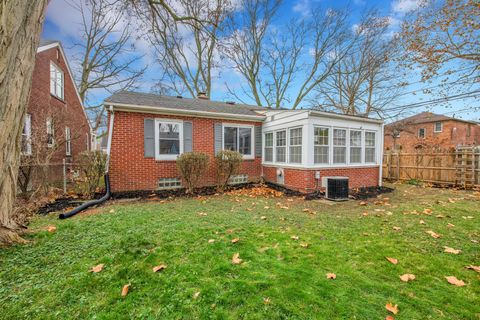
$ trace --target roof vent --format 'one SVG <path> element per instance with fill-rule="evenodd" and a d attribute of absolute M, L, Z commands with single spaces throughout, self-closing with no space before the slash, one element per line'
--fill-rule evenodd
<path fill-rule="evenodd" d="M 226 104 L 235 105 L 235 102 L 233 101 L 226 101 Z"/>
<path fill-rule="evenodd" d="M 206 92 L 198 92 L 197 98 L 199 99 L 208 100 L 209 100 L 209 98 L 206 94 Z"/>
<path fill-rule="evenodd" d="M 176 98 L 180 99 L 184 99 L 183 98 L 181 95 L 177 95 Z"/>

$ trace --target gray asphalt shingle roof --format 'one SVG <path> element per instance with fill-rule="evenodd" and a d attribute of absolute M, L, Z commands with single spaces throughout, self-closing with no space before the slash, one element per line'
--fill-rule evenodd
<path fill-rule="evenodd" d="M 165 108 L 189 111 L 202 111 L 207 112 L 254 116 L 261 116 L 257 111 L 267 110 L 268 109 L 252 105 L 238 104 L 233 104 L 224 102 L 207 100 L 203 99 L 181 98 L 148 93 L 122 91 L 117 93 L 116 93 L 105 99 L 104 104 L 121 104 L 143 106 Z"/>

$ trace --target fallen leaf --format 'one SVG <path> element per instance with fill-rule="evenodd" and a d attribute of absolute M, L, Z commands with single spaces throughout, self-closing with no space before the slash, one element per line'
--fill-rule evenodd
<path fill-rule="evenodd" d="M 122 297 L 126 297 L 129 291 L 130 285 L 131 287 L 131 284 L 128 284 L 124 285 L 122 289 L 121 294 Z"/>
<path fill-rule="evenodd" d="M 161 271 L 167 268 L 167 266 L 163 264 L 156 266 L 152 268 L 153 272 L 156 272 Z"/>
<path fill-rule="evenodd" d="M 207 216 L 207 213 L 203 212 L 198 212 L 197 214 L 200 216 Z"/>
<path fill-rule="evenodd" d="M 242 259 L 240 259 L 239 254 L 240 253 L 235 253 L 234 255 L 233 253 L 232 259 L 232 263 L 234 264 L 238 264 L 242 263 Z"/>
<path fill-rule="evenodd" d="M 411 274 L 405 274 L 400 276 L 401 281 L 406 282 L 410 281 L 415 279 L 415 275 Z"/>
<path fill-rule="evenodd" d="M 264 209 L 269 209 L 271 207 L 267 206 L 264 206 Z"/>
<path fill-rule="evenodd" d="M 431 215 L 432 211 L 433 213 L 432 209 L 427 208 L 423 210 L 423 213 L 427 215 Z"/>
<path fill-rule="evenodd" d="M 385 319 L 386 320 L 395 320 L 393 316 L 389 315 L 387 315 Z"/>
<path fill-rule="evenodd" d="M 309 244 L 307 243 L 302 243 L 299 245 L 303 248 L 308 248 L 309 246 Z"/>
<path fill-rule="evenodd" d="M 394 305 L 390 303 L 387 303 L 385 306 L 386 310 L 396 315 L 399 312 L 398 305 Z"/>
<path fill-rule="evenodd" d="M 420 220 L 419 223 L 424 225 L 425 223 L 425 221 L 424 220 Z"/>
<path fill-rule="evenodd" d="M 268 218 L 265 216 L 261 216 L 260 218 L 261 220 L 265 220 Z"/>
<path fill-rule="evenodd" d="M 209 238 L 208 243 L 214 243 L 215 241 L 215 239 L 210 239 Z"/>
<path fill-rule="evenodd" d="M 452 228 L 450 227 L 455 227 L 455 225 L 450 223 L 449 224 L 448 222 L 447 227 Z"/>
<path fill-rule="evenodd" d="M 461 251 L 462 250 L 452 248 L 445 246 L 444 247 L 444 252 L 449 253 L 455 254 L 459 254 Z"/>
<path fill-rule="evenodd" d="M 366 206 L 367 204 L 367 202 L 363 201 L 362 201 L 358 204 L 361 206 Z"/>
<path fill-rule="evenodd" d="M 104 264 L 99 264 L 99 265 L 92 267 L 89 271 L 94 273 L 98 273 L 98 272 L 102 271 L 102 270 L 104 266 Z"/>
<path fill-rule="evenodd" d="M 293 202 L 294 200 L 290 198 L 288 198 L 287 201 L 289 202 Z"/>
<path fill-rule="evenodd" d="M 200 293 L 200 291 L 198 291 L 193 294 L 193 299 L 195 299 L 195 300 L 199 297 Z"/>
<path fill-rule="evenodd" d="M 441 219 L 445 217 L 446 216 L 441 215 L 437 215 L 436 218 L 440 218 Z"/>
<path fill-rule="evenodd" d="M 299 237 L 295 235 L 291 236 L 291 239 L 297 241 L 295 240 L 299 240 Z"/>
<path fill-rule="evenodd" d="M 362 215 L 364 216 L 368 216 L 368 212 L 363 212 Z"/>
<path fill-rule="evenodd" d="M 480 266 L 469 265 L 464 268 L 468 269 L 473 270 L 480 273 Z"/>
<path fill-rule="evenodd" d="M 50 225 L 52 226 L 48 226 L 47 229 L 48 232 L 53 233 L 57 230 L 56 226 Z"/>
<path fill-rule="evenodd" d="M 236 243 L 240 240 L 239 238 L 235 238 L 231 240 L 231 243 L 235 244 Z"/>
<path fill-rule="evenodd" d="M 386 257 L 387 260 L 393 264 L 395 264 L 395 266 L 398 262 L 398 260 L 394 258 L 388 257 Z"/>
<path fill-rule="evenodd" d="M 430 230 L 425 232 L 427 233 L 433 237 L 434 238 L 439 238 L 442 236 Z"/>
<path fill-rule="evenodd" d="M 326 275 L 327 279 L 336 279 L 336 274 L 332 273 L 327 273 Z"/>
<path fill-rule="evenodd" d="M 457 286 L 463 286 L 465 285 L 464 281 L 458 279 L 454 276 L 447 276 L 445 277 L 450 284 Z"/>
<path fill-rule="evenodd" d="M 271 303 L 271 299 L 268 297 L 264 297 L 263 299 L 263 303 L 267 305 Z"/>
<path fill-rule="evenodd" d="M 394 225 L 393 230 L 397 231 L 401 230 L 401 228 L 397 226 L 395 226 Z"/>
<path fill-rule="evenodd" d="M 115 211 L 116 210 L 112 209 L 108 212 L 110 213 L 114 213 Z"/>

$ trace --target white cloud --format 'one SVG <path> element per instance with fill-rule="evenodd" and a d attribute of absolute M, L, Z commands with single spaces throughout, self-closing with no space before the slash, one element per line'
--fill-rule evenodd
<path fill-rule="evenodd" d="M 425 1 L 419 0 L 394 0 L 392 4 L 392 11 L 396 13 L 407 13 L 417 9 Z"/>
<path fill-rule="evenodd" d="M 297 13 L 298 13 L 304 17 L 310 15 L 310 4 L 311 6 L 310 0 L 299 0 L 292 8 L 293 11 Z"/>

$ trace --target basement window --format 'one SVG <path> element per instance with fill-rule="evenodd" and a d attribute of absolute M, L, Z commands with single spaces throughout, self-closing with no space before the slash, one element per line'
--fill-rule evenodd
<path fill-rule="evenodd" d="M 240 174 L 242 175 L 235 175 L 231 176 L 229 180 L 229 184 L 238 184 L 247 183 L 248 181 L 248 175 L 244 174 Z"/>
<path fill-rule="evenodd" d="M 181 180 L 182 179 L 174 177 L 176 178 L 160 178 L 158 184 L 158 188 L 161 189 L 172 189 L 181 188 L 182 186 Z"/>

